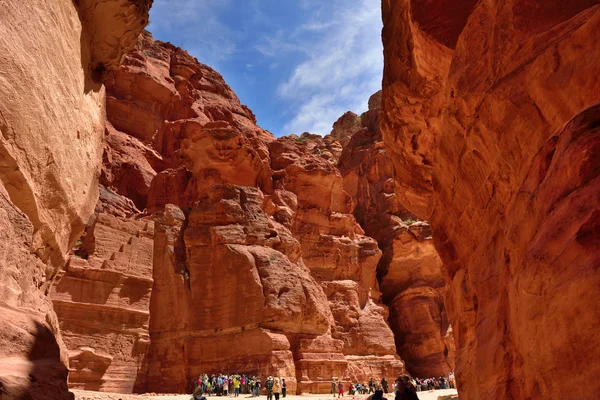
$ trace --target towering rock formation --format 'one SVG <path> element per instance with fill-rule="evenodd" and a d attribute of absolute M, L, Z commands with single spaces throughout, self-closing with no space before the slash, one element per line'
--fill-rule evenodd
<path fill-rule="evenodd" d="M 394 158 L 397 183 L 407 195 L 406 208 L 423 218 L 430 214 L 436 246 L 444 263 L 445 273 L 452 283 L 445 298 L 457 345 L 457 374 L 461 399 L 597 398 L 600 394 L 599 374 L 600 337 L 595 330 L 600 316 L 595 300 L 600 291 L 598 218 L 600 211 L 598 173 L 599 152 L 600 48 L 596 38 L 600 23 L 600 4 L 596 0 L 535 2 L 530 0 L 438 1 L 384 0 L 383 7 L 385 58 L 382 135 Z"/>
<path fill-rule="evenodd" d="M 346 355 L 351 373 L 348 377 L 354 380 L 365 381 L 372 375 L 379 376 L 401 370 L 401 363 L 395 358 L 396 352 L 392 333 L 387 324 L 388 310 L 381 304 L 376 275 L 376 270 L 381 254 L 376 241 L 366 236 L 352 215 L 353 201 L 344 190 L 342 177 L 338 169 L 328 160 L 310 152 L 313 147 L 308 140 L 299 140 L 294 137 L 285 137 L 271 143 L 270 147 L 274 174 L 274 186 L 277 190 L 293 192 L 296 199 L 294 206 L 295 215 L 291 223 L 293 235 L 299 239 L 302 246 L 302 255 L 307 266 L 325 290 L 334 319 L 332 338 L 342 341 L 341 351 Z M 320 373 L 320 368 L 315 367 L 314 371 L 308 370 L 307 389 L 316 383 L 315 372 Z M 332 376 L 348 375 L 342 370 L 332 371 Z M 324 360 L 317 358 L 313 361 L 316 365 Z M 287 221 L 287 213 L 282 221 Z"/>
<path fill-rule="evenodd" d="M 123 53 L 131 49 L 147 21 L 151 0 L 85 1 L 10 1 L 3 1 L 0 16 L 0 199 L 0 213 L 3 217 L 0 229 L 0 293 L 0 343 L 3 362 L 0 368 L 0 389 L 3 399 L 24 398 L 62 399 L 69 397 L 66 384 L 67 354 L 60 349 L 61 342 L 56 315 L 45 295 L 56 272 L 65 262 L 65 255 L 78 238 L 95 206 L 98 194 L 97 178 L 104 126 L 104 89 L 100 83 L 104 71 L 117 65 Z"/>
<path fill-rule="evenodd" d="M 343 129 L 323 139 L 307 134 L 277 140 L 257 126 L 251 110 L 243 106 L 219 74 L 170 44 L 155 41 L 145 32 L 118 70 L 107 74 L 107 123 L 96 222 L 88 228 L 84 241 L 74 254 L 88 259 L 72 258 L 51 291 L 71 359 L 70 386 L 100 390 L 188 392 L 199 373 L 235 372 L 286 377 L 289 392 L 329 392 L 331 378 L 367 381 L 370 377 L 393 376 L 405 371 L 396 350 L 375 274 L 381 254 L 376 241 L 366 236 L 354 218 L 352 198 L 344 191 L 342 177 L 335 164 L 350 134 Z M 80 316 L 98 309 L 102 315 L 95 325 L 79 323 Z M 119 345 L 110 349 L 102 337 L 111 337 Z M 124 290 L 137 295 L 123 297 Z M 118 261 L 133 262 L 129 267 Z M 144 248 L 130 249 L 139 243 Z"/>
<path fill-rule="evenodd" d="M 419 377 L 446 376 L 453 368 L 454 358 L 452 337 L 443 302 L 446 284 L 441 271 L 442 263 L 434 248 L 429 225 L 407 210 L 400 202 L 402 197 L 395 192 L 401 190 L 395 183 L 395 175 L 392 161 L 383 143 L 380 128 L 380 110 L 381 92 L 377 92 L 369 101 L 369 111 L 360 116 L 361 128 L 355 132 L 341 155 L 339 166 L 344 182 L 344 187 L 356 204 L 354 214 L 368 236 L 375 238 L 383 252 L 377 271 L 384 302 L 390 307 L 390 325 L 395 334 L 397 349 L 410 373 Z"/>

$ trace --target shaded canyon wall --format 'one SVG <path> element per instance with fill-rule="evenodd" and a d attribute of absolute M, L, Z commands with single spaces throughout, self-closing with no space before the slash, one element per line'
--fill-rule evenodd
<path fill-rule="evenodd" d="M 406 197 L 405 207 L 420 217 L 431 219 L 435 243 L 444 264 L 445 275 L 451 282 L 445 299 L 457 347 L 456 371 L 461 399 L 597 398 L 600 394 L 597 380 L 600 337 L 595 330 L 600 316 L 595 301 L 600 287 L 598 270 L 599 160 L 598 102 L 600 98 L 598 31 L 600 24 L 599 1 L 539 2 L 530 0 L 438 1 L 383 0 L 385 63 L 383 93 L 382 136 L 393 157 L 397 181 Z"/>

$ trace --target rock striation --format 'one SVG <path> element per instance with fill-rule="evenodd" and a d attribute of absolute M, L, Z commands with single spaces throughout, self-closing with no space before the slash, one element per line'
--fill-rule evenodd
<path fill-rule="evenodd" d="M 329 158 L 312 153 L 313 145 L 307 140 L 300 140 L 293 136 L 278 139 L 270 144 L 275 190 L 292 193 L 295 198 L 294 216 L 291 222 L 292 232 L 302 245 L 302 255 L 305 263 L 322 286 L 327 296 L 334 320 L 331 336 L 342 343 L 341 352 L 348 357 L 348 367 L 354 375 L 348 376 L 353 380 L 367 381 L 371 375 L 380 376 L 387 371 L 400 371 L 403 365 L 396 358 L 396 351 L 392 333 L 387 324 L 388 311 L 381 301 L 376 275 L 376 270 L 381 254 L 376 241 L 366 236 L 352 214 L 354 205 L 350 196 L 344 189 L 342 176 Z M 307 367 L 308 374 L 301 380 L 306 391 L 325 390 Z M 380 356 L 376 367 L 370 358 L 374 355 Z M 331 377 L 347 375 L 333 370 Z M 288 213 L 284 213 L 282 222 L 289 221 Z M 324 361 L 315 356 L 314 364 Z M 387 363 L 382 363 L 382 358 L 387 358 Z"/>
<path fill-rule="evenodd" d="M 430 216 L 436 246 L 444 264 L 445 275 L 451 282 L 445 299 L 457 347 L 456 371 L 461 399 L 518 399 L 575 397 L 596 398 L 600 393 L 596 378 L 599 340 L 595 327 L 600 316 L 593 301 L 599 289 L 598 258 L 598 153 L 599 49 L 595 36 L 600 24 L 600 6 L 597 1 L 545 2 L 543 7 L 530 0 L 463 2 L 435 1 L 425 4 L 409 0 L 383 1 L 385 64 L 383 95 L 383 138 L 395 161 L 396 181 L 409 198 L 405 206 L 420 217 Z M 570 381 L 568 388 L 559 382 Z"/>
<path fill-rule="evenodd" d="M 105 214 L 98 214 L 85 236 L 75 255 L 70 258 L 65 268 L 55 279 L 50 295 L 60 323 L 60 328 L 64 342 L 69 351 L 69 383 L 72 388 L 88 390 L 128 393 L 133 391 L 139 378 L 141 362 L 145 357 L 149 344 L 149 310 L 152 285 L 152 268 L 154 240 L 153 221 L 124 219 Z"/>
<path fill-rule="evenodd" d="M 0 30 L 0 209 L 2 214 L 0 264 L 2 302 L 0 306 L 3 365 L 0 369 L 0 383 L 3 399 L 41 398 L 66 399 L 71 397 L 66 387 L 67 356 L 61 341 L 56 316 L 46 295 L 56 272 L 65 264 L 66 255 L 79 236 L 93 211 L 98 197 L 97 177 L 104 129 L 104 89 L 101 83 L 102 71 L 116 67 L 123 53 L 131 49 L 148 19 L 149 0 L 91 1 L 74 2 L 70 0 L 50 2 L 35 1 L 3 1 Z M 117 42 L 100 31 L 104 28 L 119 36 Z"/>

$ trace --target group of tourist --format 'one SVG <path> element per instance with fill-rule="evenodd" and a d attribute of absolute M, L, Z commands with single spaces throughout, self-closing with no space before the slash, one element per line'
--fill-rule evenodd
<path fill-rule="evenodd" d="M 430 378 L 424 379 L 416 378 L 412 379 L 406 375 L 397 378 L 391 386 L 385 378 L 378 381 L 372 377 L 367 383 L 350 383 L 348 389 L 350 395 L 361 395 L 372 394 L 370 400 L 383 400 L 383 395 L 393 391 L 396 395 L 396 400 L 411 400 L 418 399 L 416 392 L 421 391 L 456 388 L 454 374 L 451 374 L 447 377 Z M 215 375 L 201 374 L 195 383 L 196 389 L 194 393 L 194 399 L 202 399 L 203 395 L 222 396 L 232 395 L 237 398 L 241 394 L 250 394 L 253 398 L 261 395 L 261 377 L 235 374 L 231 375 Z M 286 397 L 287 386 L 284 378 L 268 376 L 264 388 L 268 400 L 279 400 Z M 332 377 L 331 386 L 331 394 L 335 397 L 344 397 L 344 385 L 341 380 Z"/>
<path fill-rule="evenodd" d="M 415 386 L 417 391 L 437 390 L 446 389 L 455 389 L 456 387 L 454 375 L 450 375 L 449 377 L 442 377 L 422 379 L 416 378 L 412 382 Z"/>
<path fill-rule="evenodd" d="M 379 382 L 372 378 L 371 378 L 368 383 L 350 383 L 349 388 L 349 394 L 351 395 L 362 394 L 360 395 L 371 394 L 368 398 L 368 400 L 385 400 L 384 394 L 389 392 L 390 386 L 386 379 L 384 378 Z M 395 394 L 395 400 L 418 400 L 417 391 L 416 387 L 409 377 L 405 375 L 398 377 L 391 387 Z M 341 381 L 332 380 L 332 391 L 335 397 L 336 395 L 335 390 L 337 387 L 337 396 L 342 397 L 345 395 Z"/>
<path fill-rule="evenodd" d="M 215 375 L 201 374 L 195 383 L 196 389 L 194 393 L 195 398 L 200 399 L 202 395 L 223 396 L 227 396 L 231 394 L 235 397 L 239 397 L 240 394 L 251 394 L 252 398 L 260 396 L 261 390 L 261 379 L 257 376 L 250 376 L 237 374 L 231 375 L 222 375 L 224 374 Z M 286 396 L 287 385 L 284 378 L 281 378 L 269 376 L 265 383 L 265 387 L 267 400 L 273 400 L 271 399 L 279 400 L 280 394 L 284 399 Z"/>
<path fill-rule="evenodd" d="M 368 394 L 375 393 L 376 390 L 382 390 L 386 395 L 389 391 L 389 384 L 384 376 L 380 382 L 372 378 L 366 383 L 355 383 L 351 382 L 349 385 L 348 391 L 350 395 L 361 394 Z M 338 391 L 338 396 L 341 395 L 343 396 L 343 390 Z"/>

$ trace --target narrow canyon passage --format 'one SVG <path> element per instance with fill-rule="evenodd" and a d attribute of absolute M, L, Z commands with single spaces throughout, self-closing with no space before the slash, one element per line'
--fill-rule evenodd
<path fill-rule="evenodd" d="M 260 119 L 237 96 L 221 74 L 180 47 L 158 40 L 146 29 L 152 0 L 70 0 L 21 2 L 5 0 L 0 11 L 0 366 L 0 399 L 72 399 L 73 393 L 191 393 L 200 373 L 258 375 L 286 378 L 288 395 L 332 392 L 332 381 L 346 385 L 406 375 L 425 378 L 455 375 L 460 399 L 594 399 L 600 397 L 600 336 L 597 332 L 600 252 L 600 45 L 596 39 L 600 24 L 600 1 L 475 0 L 382 0 L 381 5 L 384 66 L 382 86 L 359 113 L 342 112 L 327 135 L 304 133 L 277 137 L 259 126 Z"/>

